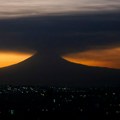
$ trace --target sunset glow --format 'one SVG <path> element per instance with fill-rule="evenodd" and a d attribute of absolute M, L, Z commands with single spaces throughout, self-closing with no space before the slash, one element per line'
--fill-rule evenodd
<path fill-rule="evenodd" d="M 27 53 L 21 52 L 7 51 L 0 51 L 0 68 L 1 68 L 13 65 L 21 62 L 31 57 L 31 55 L 32 57 L 34 53 Z"/>
<path fill-rule="evenodd" d="M 80 52 L 67 54 L 63 56 L 64 59 L 68 61 L 73 63 L 86 65 L 89 66 L 104 67 L 111 68 L 120 69 L 120 48 L 118 47 L 116 48 L 100 49 L 91 50 Z"/>

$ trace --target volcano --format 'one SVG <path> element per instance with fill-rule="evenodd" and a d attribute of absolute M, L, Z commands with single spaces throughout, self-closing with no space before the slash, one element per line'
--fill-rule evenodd
<path fill-rule="evenodd" d="M 91 67 L 83 65 L 79 65 L 77 64 L 71 63 L 63 59 L 62 58 L 60 55 L 52 54 L 42 54 L 38 52 L 34 55 L 34 56 L 20 63 L 9 67 L 3 68 L 0 69 L 0 84 L 5 85 L 9 84 L 10 85 L 31 85 L 50 86 L 68 86 L 87 87 L 93 87 L 103 86 L 101 87 L 107 86 L 105 87 L 114 86 L 119 86 L 120 74 L 120 70 L 118 69 L 112 69 L 95 67 Z"/>

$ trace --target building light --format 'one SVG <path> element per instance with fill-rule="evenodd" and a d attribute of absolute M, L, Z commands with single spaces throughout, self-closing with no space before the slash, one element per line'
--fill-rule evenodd
<path fill-rule="evenodd" d="M 13 115 L 15 114 L 15 111 L 14 110 L 10 110 L 10 114 Z"/>
<path fill-rule="evenodd" d="M 113 95 L 116 95 L 116 93 L 113 93 Z"/>
<path fill-rule="evenodd" d="M 56 99 L 53 99 L 53 103 L 56 103 Z"/>
<path fill-rule="evenodd" d="M 83 112 L 83 109 L 80 109 L 80 112 Z"/>
<path fill-rule="evenodd" d="M 110 114 L 108 113 L 110 112 L 106 112 L 106 115 Z"/>
<path fill-rule="evenodd" d="M 120 114 L 120 111 L 116 111 L 116 114 Z"/>

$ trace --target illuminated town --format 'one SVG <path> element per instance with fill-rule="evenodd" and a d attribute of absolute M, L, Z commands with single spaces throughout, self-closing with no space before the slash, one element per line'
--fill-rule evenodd
<path fill-rule="evenodd" d="M 69 118 L 74 117 L 79 118 L 83 118 L 86 116 L 94 116 L 95 114 L 102 117 L 102 118 L 109 119 L 114 117 L 115 118 L 119 118 L 120 116 L 120 89 L 116 88 L 78 88 L 58 87 L 50 87 L 30 86 L 1 86 L 0 89 L 0 118 L 9 118 L 13 119 L 16 117 L 25 118 L 29 118 L 33 117 L 34 120 L 38 120 L 42 118 L 40 117 L 46 117 L 43 115 L 46 115 L 50 113 L 51 116 L 55 114 L 60 114 L 62 119 L 64 114 Z"/>

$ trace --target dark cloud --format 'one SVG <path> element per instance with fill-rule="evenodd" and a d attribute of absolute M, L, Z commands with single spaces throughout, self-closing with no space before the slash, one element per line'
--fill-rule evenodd
<path fill-rule="evenodd" d="M 72 14 L 77 12 L 82 13 L 102 12 L 119 11 L 120 9 L 120 4 L 119 0 L 100 0 L 73 0 L 75 1 L 69 0 L 33 0 L 1 0 L 0 3 L 0 19 L 5 18 L 9 18 L 27 16 L 37 16 L 41 15 L 56 14 Z"/>
<path fill-rule="evenodd" d="M 120 31 L 120 18 L 118 13 L 112 13 L 110 14 L 99 14 L 73 15 L 59 16 L 39 17 L 23 18 L 19 19 L 1 20 L 0 23 L 1 28 L 0 29 L 0 48 L 3 49 L 21 49 L 26 48 L 35 49 L 41 52 L 46 52 L 48 51 L 61 53 L 85 49 L 97 46 L 113 45 L 120 44 L 120 35 L 119 37 Z"/>

